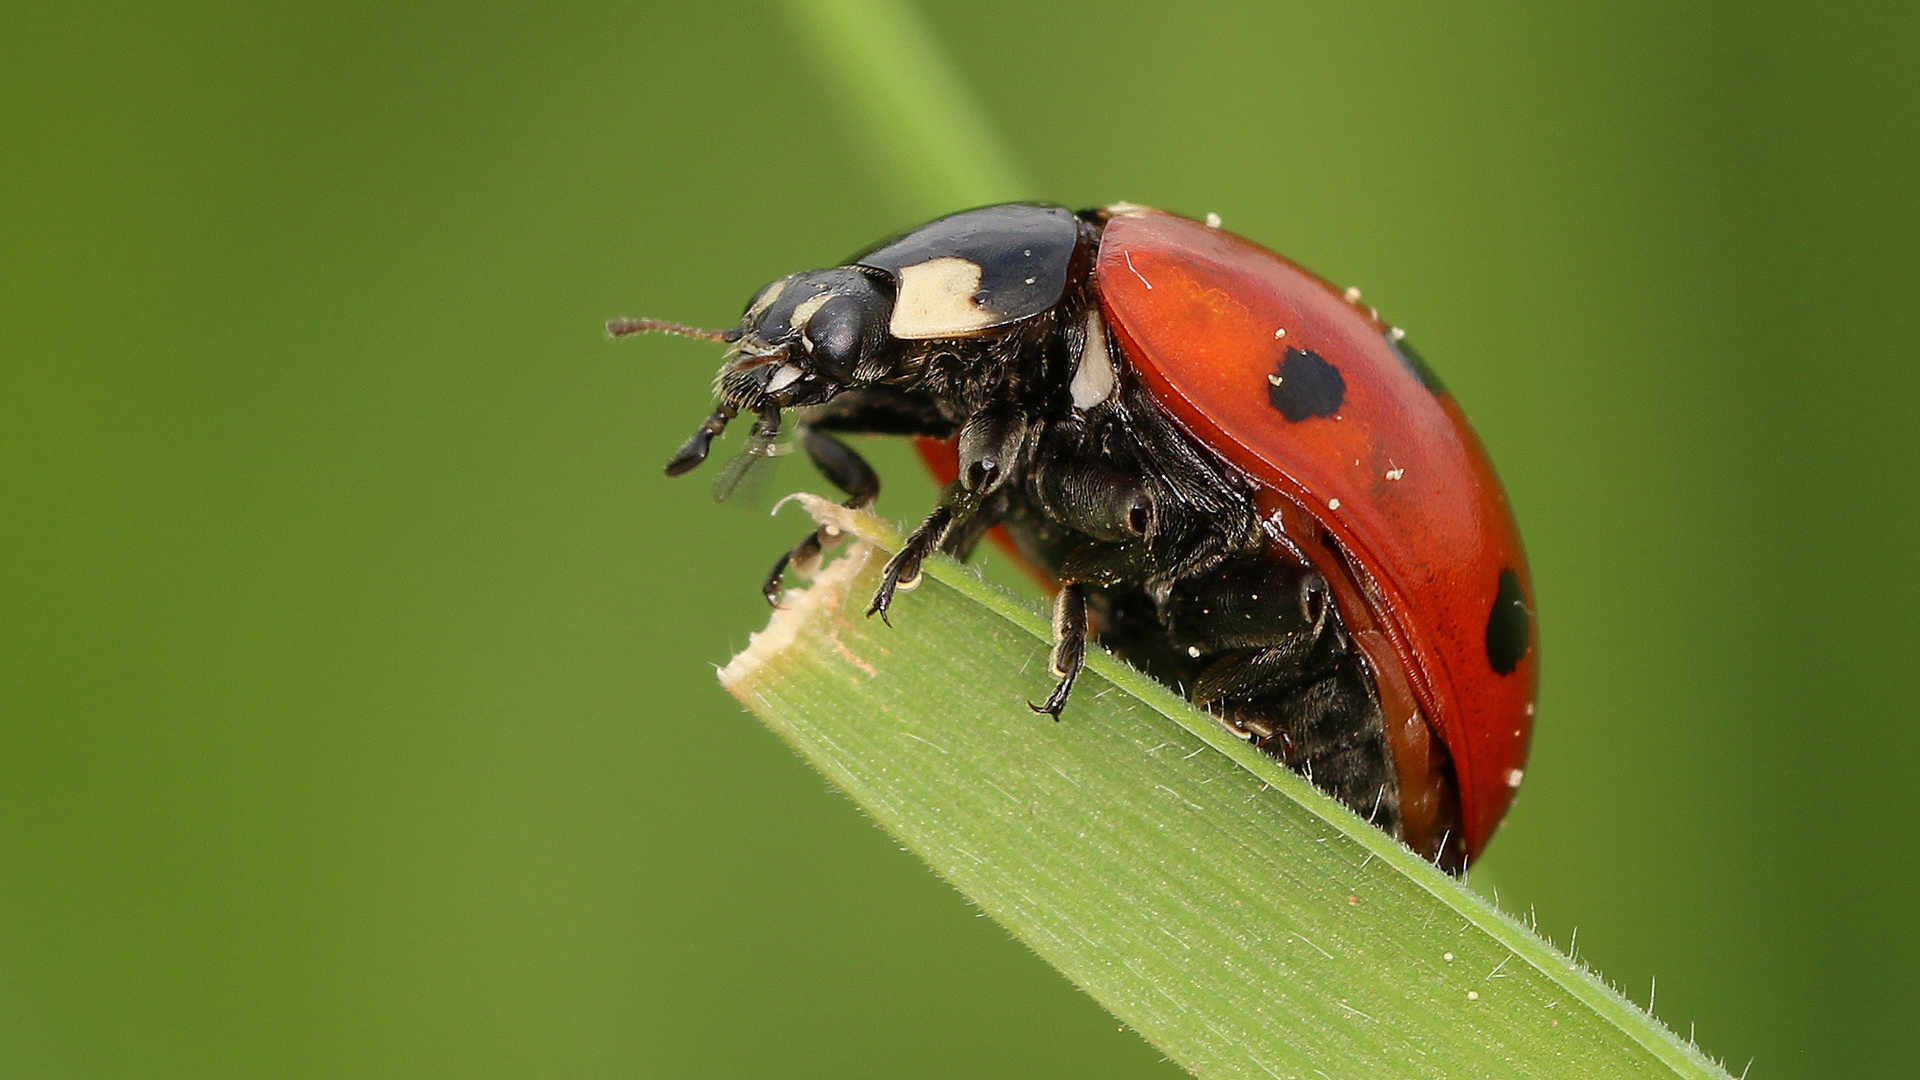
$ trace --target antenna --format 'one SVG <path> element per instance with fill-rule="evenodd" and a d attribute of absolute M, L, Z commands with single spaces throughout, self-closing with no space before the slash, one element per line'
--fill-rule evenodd
<path fill-rule="evenodd" d="M 621 318 L 610 320 L 607 324 L 608 336 L 617 338 L 641 333 L 658 332 L 722 343 L 732 343 L 740 338 L 740 331 L 736 329 L 722 331 L 699 328 L 664 320 L 645 318 Z"/>

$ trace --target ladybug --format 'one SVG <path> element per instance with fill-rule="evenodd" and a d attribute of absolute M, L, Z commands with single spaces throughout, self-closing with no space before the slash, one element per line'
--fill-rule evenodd
<path fill-rule="evenodd" d="M 1441 868 L 1459 872 L 1482 852 L 1520 785 L 1534 711 L 1538 664 L 1531 589 L 1519 536 L 1500 481 L 1455 400 L 1403 335 L 1347 291 L 1209 222 L 1126 204 L 1083 210 L 1021 202 L 963 211 L 878 243 L 838 267 L 790 274 L 758 291 L 736 329 L 710 332 L 655 320 L 616 320 L 613 335 L 660 329 L 726 342 L 716 409 L 665 467 L 670 476 L 691 471 L 737 414 L 754 415 L 743 463 L 770 454 L 786 411 L 795 412 L 799 447 L 855 508 L 869 505 L 881 489 L 877 474 L 839 434 L 911 435 L 944 487 L 938 503 L 889 561 L 867 614 L 882 616 L 936 548 L 963 560 L 989 531 L 1054 590 L 1054 692 L 1034 709 L 1059 718 L 1081 669 L 1089 637 L 1186 697 Z M 811 570 L 828 538 L 816 529 L 777 562 L 762 589 L 773 602 L 787 569 Z"/>

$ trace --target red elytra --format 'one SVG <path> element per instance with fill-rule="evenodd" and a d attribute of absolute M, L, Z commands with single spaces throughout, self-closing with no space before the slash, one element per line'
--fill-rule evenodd
<path fill-rule="evenodd" d="M 1425 742 L 1421 714 L 1437 730 L 1455 764 L 1468 857 L 1477 857 L 1510 804 L 1527 752 L 1537 680 L 1537 654 L 1528 620 L 1524 655 L 1503 675 L 1489 658 L 1488 625 L 1503 572 L 1516 576 L 1529 609 L 1532 595 L 1522 546 L 1505 495 L 1484 450 L 1450 394 L 1429 389 L 1387 341 L 1392 329 L 1333 285 L 1281 257 L 1237 236 L 1163 212 L 1127 209 L 1113 215 L 1102 234 L 1095 274 L 1104 314 L 1127 360 L 1152 395 L 1195 439 L 1247 474 L 1261 488 L 1261 510 L 1286 528 L 1285 543 L 1312 560 L 1329 580 L 1344 620 L 1376 675 L 1404 778 L 1421 763 L 1407 760 Z M 1336 413 L 1289 421 L 1267 394 L 1290 349 L 1311 351 L 1338 370 L 1345 391 Z"/>

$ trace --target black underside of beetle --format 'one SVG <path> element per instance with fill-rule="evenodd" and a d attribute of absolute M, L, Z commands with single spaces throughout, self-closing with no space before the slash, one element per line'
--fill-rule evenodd
<path fill-rule="evenodd" d="M 718 381 L 723 404 L 668 467 L 675 474 L 699 464 L 716 432 L 739 411 L 756 414 L 755 439 L 770 440 L 786 409 L 798 413 L 800 445 L 824 475 L 848 494 L 847 505 L 866 507 L 879 492 L 879 477 L 838 435 L 876 433 L 958 439 L 960 474 L 889 564 L 869 613 L 886 617 L 896 586 L 917 576 L 922 560 L 937 548 L 964 560 L 989 528 L 1004 524 L 1026 558 L 1060 584 L 1055 613 L 1057 689 L 1037 710 L 1060 716 L 1090 637 L 1202 707 L 1376 824 L 1399 834 L 1399 785 L 1373 676 L 1347 634 L 1321 574 L 1272 543 L 1255 510 L 1253 481 L 1195 442 L 1146 394 L 1111 339 L 1115 387 L 1103 400 L 1076 408 L 1071 387 L 1084 348 L 1095 298 L 1092 263 L 1102 219 L 1083 212 L 1064 292 L 1052 308 L 977 336 L 907 341 L 872 334 L 886 319 L 854 307 L 839 323 L 869 328 L 859 340 L 826 348 L 789 324 L 797 288 L 832 292 L 845 269 L 794 276 L 782 303 L 750 309 Z M 774 600 L 786 569 L 811 570 L 825 539 L 814 531 L 778 561 L 764 588 Z M 874 271 L 849 306 L 894 289 L 896 279 Z"/>

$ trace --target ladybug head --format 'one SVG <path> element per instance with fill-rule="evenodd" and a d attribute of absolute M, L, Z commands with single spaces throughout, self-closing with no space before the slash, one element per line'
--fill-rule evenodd
<path fill-rule="evenodd" d="M 883 360 L 893 299 L 882 283 L 858 269 L 846 267 L 802 272 L 779 279 L 761 290 L 749 305 L 737 330 L 729 332 L 734 345 L 715 382 L 723 403 L 754 412 L 822 404 L 850 386 L 867 384 L 887 374 L 891 367 Z"/>
<path fill-rule="evenodd" d="M 783 409 L 821 405 L 850 387 L 869 384 L 891 374 L 889 319 L 894 305 L 890 280 L 859 268 L 842 267 L 791 274 L 766 286 L 753 298 L 736 329 L 709 331 L 653 319 L 617 319 L 607 327 L 614 337 L 643 332 L 666 332 L 727 343 L 730 347 L 715 381 L 721 405 L 667 466 L 670 476 L 687 471 L 704 460 L 711 442 L 734 416 L 743 411 L 759 415 L 756 430 L 770 440 Z"/>

